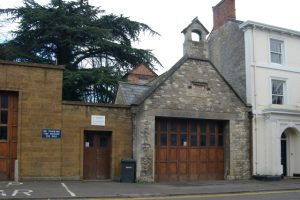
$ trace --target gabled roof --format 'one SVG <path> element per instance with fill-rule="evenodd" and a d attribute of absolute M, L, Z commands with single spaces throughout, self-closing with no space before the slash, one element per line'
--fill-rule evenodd
<path fill-rule="evenodd" d="M 138 105 L 142 103 L 148 97 L 165 81 L 184 63 L 187 59 L 187 57 L 182 57 L 175 65 L 166 72 L 155 79 L 151 82 L 149 84 L 151 87 L 143 94 L 145 95 L 140 96 L 140 97 L 134 104 Z"/>
<path fill-rule="evenodd" d="M 186 33 L 186 32 L 192 25 L 196 23 L 199 24 L 206 33 L 207 35 L 209 32 L 205 27 L 198 19 L 196 16 L 192 21 L 187 27 L 183 29 L 181 33 Z"/>
<path fill-rule="evenodd" d="M 223 80 L 229 87 L 233 92 L 240 100 L 245 106 L 249 106 L 239 95 L 224 77 L 213 64 L 212 62 L 208 60 L 190 57 L 184 56 L 169 70 L 148 84 L 150 86 L 136 101 L 131 104 L 134 105 L 139 105 L 143 103 L 148 97 L 154 93 L 157 88 L 161 85 L 175 72 L 180 68 L 180 66 L 188 60 L 190 59 L 197 60 L 209 63 Z"/>
<path fill-rule="evenodd" d="M 123 77 L 129 76 L 127 75 L 133 72 L 138 68 L 143 66 L 147 68 L 151 73 L 153 73 L 154 76 L 159 76 L 153 71 L 154 70 L 150 68 L 147 64 L 143 63 L 144 64 L 140 64 L 136 66 L 131 70 L 126 73 Z"/>

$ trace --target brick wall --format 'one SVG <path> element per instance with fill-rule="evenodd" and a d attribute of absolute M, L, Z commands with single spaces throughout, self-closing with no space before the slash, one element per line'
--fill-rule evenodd
<path fill-rule="evenodd" d="M 126 81 L 130 83 L 135 84 L 143 83 L 152 81 L 153 79 L 157 77 L 157 75 L 147 67 L 146 66 L 142 64 L 143 65 L 140 65 L 135 68 L 126 75 Z M 145 79 L 146 77 L 147 81 L 143 82 L 143 79 L 140 79 L 141 77 Z"/>
<path fill-rule="evenodd" d="M 235 19 L 235 0 L 223 0 L 215 6 L 213 8 L 213 30 L 215 30 L 222 26 L 224 24 L 225 24 L 228 19 Z"/>

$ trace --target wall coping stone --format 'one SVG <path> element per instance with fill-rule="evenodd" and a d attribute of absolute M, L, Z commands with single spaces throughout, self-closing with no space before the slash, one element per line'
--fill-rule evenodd
<path fill-rule="evenodd" d="M 131 107 L 128 105 L 116 104 L 100 103 L 89 103 L 78 101 L 64 101 L 63 100 L 62 105 L 66 105 L 81 106 L 87 106 L 100 107 L 117 108 L 121 108 L 128 109 Z"/>
<path fill-rule="evenodd" d="M 64 70 L 65 68 L 65 66 L 63 65 L 57 65 L 45 64 L 33 63 L 17 62 L 4 60 L 0 60 L 0 66 L 3 65 L 11 65 L 27 67 L 45 68 L 51 69 Z"/>

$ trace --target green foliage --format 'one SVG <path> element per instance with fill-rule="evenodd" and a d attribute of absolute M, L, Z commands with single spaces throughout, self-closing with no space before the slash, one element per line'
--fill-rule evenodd
<path fill-rule="evenodd" d="M 64 98 L 67 100 L 82 100 L 96 102 L 112 102 L 116 91 L 115 88 L 120 77 L 137 65 L 143 63 L 147 64 L 152 68 L 157 64 L 161 65 L 157 59 L 150 50 L 139 49 L 132 46 L 132 42 L 139 41 L 139 35 L 143 32 L 147 32 L 153 35 L 158 35 L 149 26 L 143 23 L 132 21 L 127 17 L 110 14 L 106 15 L 99 7 L 95 7 L 88 4 L 88 0 L 69 1 L 59 0 L 53 0 L 48 4 L 44 6 L 37 3 L 33 0 L 24 0 L 24 5 L 15 9 L 0 9 L 0 15 L 8 14 L 7 22 L 18 22 L 19 26 L 17 30 L 13 32 L 13 39 L 0 44 L 0 59 L 28 62 L 65 65 L 67 69 L 64 75 Z M 88 94 L 96 96 L 88 98 Z"/>
<path fill-rule="evenodd" d="M 64 99 L 83 100 L 87 102 L 93 102 L 112 103 L 115 94 L 117 90 L 118 85 L 118 81 L 121 80 L 121 75 L 115 72 L 113 67 L 100 67 L 102 68 L 83 69 L 79 69 L 75 71 L 67 70 L 65 71 L 64 82 L 64 89 L 63 93 L 64 95 Z M 71 93 L 66 91 L 73 91 Z"/>

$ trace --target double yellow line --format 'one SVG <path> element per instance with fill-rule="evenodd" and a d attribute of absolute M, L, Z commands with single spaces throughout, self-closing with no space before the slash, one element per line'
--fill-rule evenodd
<path fill-rule="evenodd" d="M 293 193 L 300 193 L 300 189 L 292 189 L 288 190 L 269 191 L 251 192 L 231 193 L 212 194 L 208 194 L 188 195 L 184 195 L 164 196 L 144 197 L 131 197 L 128 195 L 129 197 L 120 198 L 122 197 L 114 198 L 96 198 L 93 200 L 122 200 L 126 199 L 137 200 L 159 200 L 178 199 L 193 199 L 208 198 L 225 197 L 244 196 L 250 196 L 263 195 L 274 194 Z"/>

